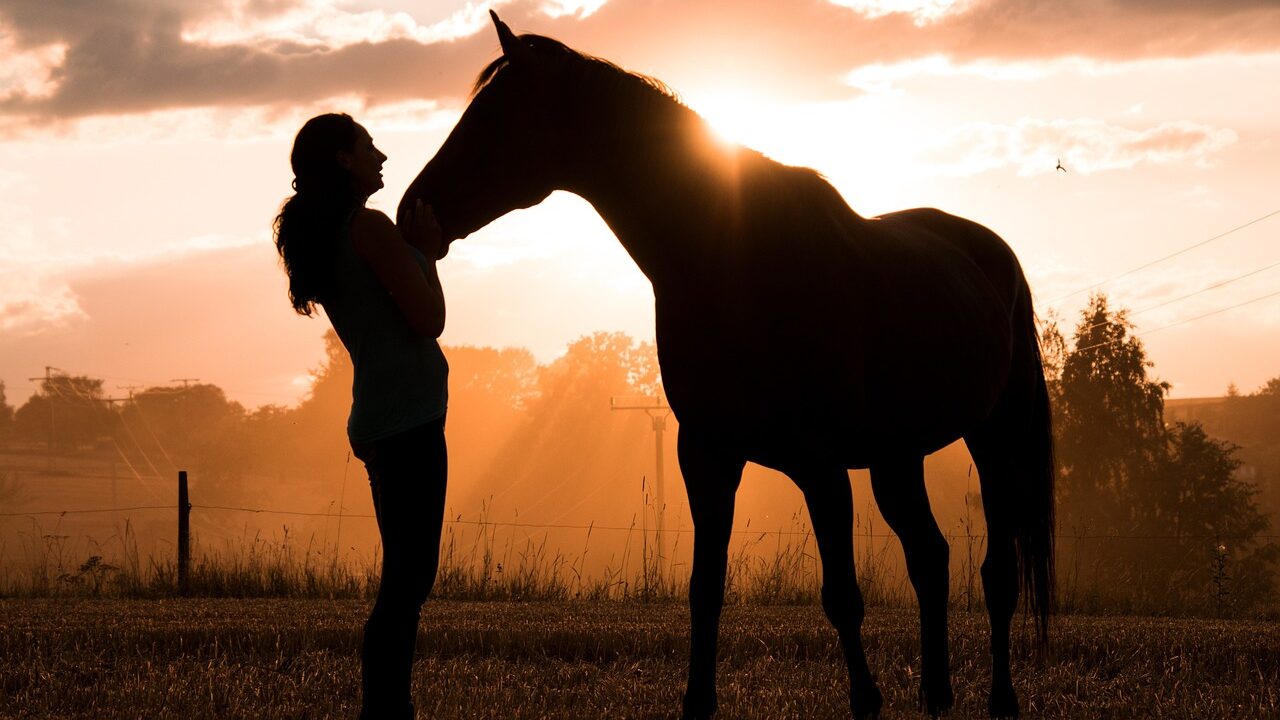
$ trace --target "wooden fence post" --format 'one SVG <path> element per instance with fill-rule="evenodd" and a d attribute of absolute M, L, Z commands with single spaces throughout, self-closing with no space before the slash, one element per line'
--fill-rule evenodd
<path fill-rule="evenodd" d="M 188 594 L 188 579 L 190 544 L 189 546 L 190 526 L 189 520 L 191 507 L 189 500 L 187 471 L 183 470 L 178 472 L 178 529 L 177 562 L 178 588 L 179 594 L 184 595 Z"/>

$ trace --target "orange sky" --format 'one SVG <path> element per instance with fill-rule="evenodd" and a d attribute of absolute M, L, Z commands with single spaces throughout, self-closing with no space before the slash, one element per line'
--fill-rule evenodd
<path fill-rule="evenodd" d="M 1074 292 L 1280 210 L 1280 104 L 1270 97 L 1280 84 L 1280 8 L 1274 1 L 1017 0 L 518 0 L 492 3 L 516 31 L 546 34 L 662 80 L 727 134 L 782 161 L 817 167 L 863 215 L 929 204 L 986 224 L 1007 238 L 1028 271 L 1042 315 L 1054 308 L 1071 324 L 1086 294 Z M 225 0 L 198 4 L 171 0 L 105 0 L 93 3 L 0 0 L 0 374 L 12 405 L 23 402 L 46 365 L 106 379 L 106 390 L 185 377 L 216 383 L 246 405 L 295 402 L 320 358 L 324 321 L 293 316 L 270 242 L 269 221 L 289 190 L 288 145 L 303 119 L 329 109 L 353 112 L 387 154 L 386 187 L 371 203 L 386 210 L 441 142 L 463 107 L 473 76 L 498 50 L 484 5 L 447 0 Z M 537 208 L 511 215 L 457 244 L 441 269 L 451 308 L 444 343 L 528 347 L 546 362 L 582 333 L 622 329 L 637 338 L 652 338 L 652 291 L 593 211 L 578 198 L 559 193 Z M 1173 396 L 1220 395 L 1232 381 L 1247 392 L 1280 374 L 1280 295 L 1172 327 L 1161 328 L 1280 291 L 1278 215 L 1100 287 L 1135 314 L 1158 376 L 1173 383 Z M 1254 271 L 1249 277 L 1161 305 Z"/>

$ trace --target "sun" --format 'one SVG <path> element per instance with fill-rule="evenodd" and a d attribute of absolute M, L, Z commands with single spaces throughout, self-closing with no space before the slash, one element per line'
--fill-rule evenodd
<path fill-rule="evenodd" d="M 737 144 L 759 149 L 769 145 L 776 134 L 776 125 L 774 121 L 776 106 L 772 105 L 760 94 L 738 88 L 722 87 L 713 89 L 682 93 L 684 103 L 706 120 L 719 138 L 729 144 Z"/>
<path fill-rule="evenodd" d="M 716 86 L 708 89 L 682 93 L 682 100 L 706 121 L 713 133 L 725 146 L 738 145 L 760 152 L 783 163 L 825 167 L 828 171 L 834 148 L 846 143 L 847 119 L 842 112 L 840 122 L 831 122 L 826 111 L 838 108 L 809 104 L 796 105 L 782 102 L 759 91 L 735 86 Z"/>

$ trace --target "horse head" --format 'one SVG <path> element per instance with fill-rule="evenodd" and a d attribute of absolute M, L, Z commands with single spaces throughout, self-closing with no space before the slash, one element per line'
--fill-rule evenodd
<path fill-rule="evenodd" d="M 557 186 L 559 171 L 555 94 L 548 77 L 547 66 L 553 64 L 528 42 L 533 36 L 518 37 L 491 11 L 503 53 L 481 73 L 469 105 L 434 157 L 424 167 L 403 196 L 399 208 L 402 214 L 419 199 L 432 206 L 444 233 L 446 244 L 466 236 L 511 211 L 540 204 Z"/>

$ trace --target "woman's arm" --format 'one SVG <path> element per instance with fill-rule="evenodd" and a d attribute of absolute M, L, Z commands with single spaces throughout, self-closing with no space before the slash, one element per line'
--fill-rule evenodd
<path fill-rule="evenodd" d="M 424 204 L 422 200 L 417 199 L 412 210 L 407 211 L 397 219 L 397 227 L 406 241 L 421 253 L 430 263 L 425 274 L 429 283 L 440 296 L 441 328 L 444 324 L 444 302 L 443 291 L 437 271 L 436 264 L 444 255 L 447 247 L 443 241 L 442 230 L 435 217 L 431 206 Z"/>
<path fill-rule="evenodd" d="M 429 208 L 417 210 L 409 222 L 404 235 L 386 215 L 376 210 L 365 209 L 358 212 L 352 224 L 353 243 L 358 254 L 368 262 L 382 285 L 391 295 L 410 327 L 424 336 L 438 338 L 443 332 L 446 317 L 444 295 L 435 266 L 435 255 L 424 252 L 430 263 L 426 272 L 411 254 L 407 242 L 416 239 L 415 245 L 427 244 L 434 224 Z M 435 226 L 437 246 L 439 232 Z"/>

